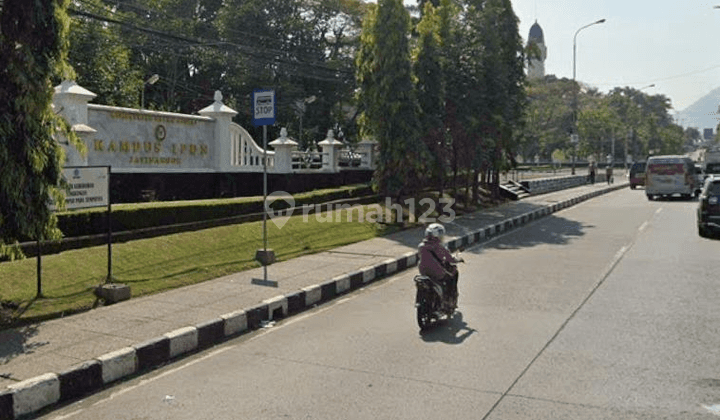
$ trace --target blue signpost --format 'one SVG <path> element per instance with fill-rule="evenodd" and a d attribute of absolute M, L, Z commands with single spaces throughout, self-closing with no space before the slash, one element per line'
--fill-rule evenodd
<path fill-rule="evenodd" d="M 258 126 L 265 126 L 274 124 L 276 119 L 275 98 L 275 94 L 274 90 L 254 90 L 252 97 L 253 119 L 253 125 Z"/>
<path fill-rule="evenodd" d="M 274 251 L 267 248 L 267 125 L 271 125 L 275 123 L 276 116 L 275 95 L 274 90 L 254 90 L 252 97 L 252 109 L 253 117 L 252 121 L 254 126 L 263 126 L 263 202 L 264 206 L 263 219 L 263 249 L 256 252 L 256 259 L 263 265 L 263 279 L 252 279 L 252 283 L 255 284 L 273 287 L 278 287 L 277 281 L 269 281 L 267 277 L 267 266 L 273 263 L 275 259 Z"/>

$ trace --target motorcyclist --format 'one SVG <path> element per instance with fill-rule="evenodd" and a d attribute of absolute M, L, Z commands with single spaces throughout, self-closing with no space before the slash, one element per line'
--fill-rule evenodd
<path fill-rule="evenodd" d="M 442 240 L 445 234 L 445 229 L 443 225 L 438 223 L 432 223 L 425 229 L 425 236 L 419 247 L 419 270 L 421 275 L 429 277 L 432 280 L 442 285 L 452 299 L 453 305 L 457 304 L 458 291 L 457 287 L 458 277 L 458 271 L 454 264 L 463 260 L 461 259 L 456 259 L 444 245 Z"/>

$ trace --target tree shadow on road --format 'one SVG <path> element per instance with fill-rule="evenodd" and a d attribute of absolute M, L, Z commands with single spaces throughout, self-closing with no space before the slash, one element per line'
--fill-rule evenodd
<path fill-rule="evenodd" d="M 469 251 L 475 253 L 481 253 L 483 248 L 505 250 L 513 250 L 546 244 L 553 245 L 566 245 L 571 243 L 573 239 L 576 239 L 585 235 L 587 230 L 596 227 L 590 224 L 584 224 L 574 220 L 570 220 L 556 215 L 549 215 L 539 220 L 540 223 L 531 223 L 524 226 L 521 231 L 513 230 L 502 241 L 494 241 L 481 247 L 475 248 Z"/>
<path fill-rule="evenodd" d="M 461 344 L 471 335 L 477 331 L 475 329 L 468 327 L 467 323 L 463 321 L 463 314 L 458 310 L 450 319 L 438 322 L 436 325 L 429 330 L 421 333 L 422 340 L 426 342 L 442 342 L 448 344 Z"/>
<path fill-rule="evenodd" d="M 518 225 L 513 226 L 511 219 L 528 215 L 539 209 L 548 207 L 548 203 L 539 204 L 535 203 L 517 201 L 469 214 L 465 214 L 451 222 L 443 223 L 447 231 L 446 240 L 475 234 L 479 229 L 483 231 L 479 244 L 487 243 L 489 239 L 496 238 L 498 234 L 507 235 L 502 241 L 495 241 L 482 247 L 476 247 L 470 252 L 481 253 L 483 248 L 510 249 L 516 249 L 544 244 L 561 245 L 569 244 L 573 239 L 585 235 L 586 230 L 596 226 L 564 218 L 558 212 L 543 216 L 532 221 L 524 220 Z M 385 236 L 385 238 L 406 246 L 415 248 L 423 240 L 425 226 L 419 226 Z M 503 223 L 503 232 L 495 232 L 495 226 Z M 478 244 L 474 243 L 460 246 L 464 248 Z"/>

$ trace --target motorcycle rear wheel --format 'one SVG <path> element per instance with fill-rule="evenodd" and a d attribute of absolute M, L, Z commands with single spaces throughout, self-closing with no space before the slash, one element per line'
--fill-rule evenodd
<path fill-rule="evenodd" d="M 429 329 L 432 323 L 431 314 L 431 310 L 430 312 L 429 305 L 425 302 L 420 302 L 417 306 L 417 322 L 419 327 L 421 331 L 425 331 Z"/>
<path fill-rule="evenodd" d="M 430 299 L 429 301 L 428 291 L 419 287 L 416 294 L 416 301 L 417 319 L 417 323 L 421 331 L 425 331 L 431 326 L 432 322 L 431 316 L 432 314 L 432 307 Z"/>

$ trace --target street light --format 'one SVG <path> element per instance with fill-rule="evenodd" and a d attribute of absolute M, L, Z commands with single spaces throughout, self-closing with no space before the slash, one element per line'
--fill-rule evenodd
<path fill-rule="evenodd" d="M 574 90 L 573 113 L 573 121 L 574 125 L 573 130 L 573 134 L 571 138 L 574 143 L 572 167 L 571 173 L 575 175 L 575 164 L 578 144 L 579 140 L 577 132 L 577 106 L 578 96 L 576 84 L 576 40 L 580 31 L 594 25 L 604 23 L 606 19 L 601 19 L 599 20 L 579 28 L 575 33 L 573 40 L 573 86 Z"/>
<path fill-rule="evenodd" d="M 300 120 L 299 130 L 299 134 L 298 139 L 300 144 L 302 145 L 303 121 L 303 117 L 306 110 L 306 105 L 313 102 L 318 98 L 314 95 L 300 100 L 295 101 L 295 108 Z"/>
<path fill-rule="evenodd" d="M 655 84 L 650 84 L 650 85 L 643 87 L 637 90 L 641 91 L 648 88 L 655 87 Z"/>
<path fill-rule="evenodd" d="M 144 109 L 144 95 L 145 87 L 148 85 L 152 85 L 156 83 L 159 79 L 159 75 L 154 73 L 151 77 L 144 82 L 141 93 L 141 109 Z"/>

